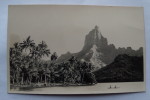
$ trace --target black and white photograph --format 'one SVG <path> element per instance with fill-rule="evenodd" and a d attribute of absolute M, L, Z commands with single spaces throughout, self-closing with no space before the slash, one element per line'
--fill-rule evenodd
<path fill-rule="evenodd" d="M 8 93 L 38 94 L 98 94 L 115 93 L 138 92 L 145 91 L 145 41 L 143 8 L 141 7 L 102 6 L 76 5 L 9 5 L 8 10 L 8 55 Z"/>

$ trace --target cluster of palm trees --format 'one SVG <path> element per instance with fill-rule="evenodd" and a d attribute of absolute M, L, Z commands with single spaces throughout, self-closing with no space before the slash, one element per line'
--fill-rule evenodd
<path fill-rule="evenodd" d="M 11 49 L 10 47 L 10 84 L 13 86 L 36 86 L 34 85 L 41 86 L 45 86 L 64 85 L 64 86 L 71 85 L 76 85 L 91 84 L 95 84 L 96 82 L 96 80 L 94 74 L 93 75 L 92 70 L 93 66 L 89 63 L 78 60 L 73 56 L 71 58 L 64 62 L 60 63 L 56 63 L 57 57 L 58 57 L 56 52 L 55 51 L 52 55 L 49 50 L 47 44 L 43 41 L 38 44 L 35 44 L 33 40 L 30 39 L 30 35 L 27 39 L 20 43 L 18 42 L 14 43 L 14 45 Z M 41 59 L 45 56 L 49 57 L 50 60 L 45 61 L 45 60 Z"/>

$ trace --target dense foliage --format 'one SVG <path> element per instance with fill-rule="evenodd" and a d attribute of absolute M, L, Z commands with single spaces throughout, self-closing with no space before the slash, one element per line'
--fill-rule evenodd
<path fill-rule="evenodd" d="M 13 86 L 50 86 L 61 85 L 65 86 L 70 85 L 80 85 L 95 84 L 96 82 L 96 80 L 94 74 L 91 72 L 93 67 L 91 64 L 86 62 L 77 60 L 73 55 L 71 58 L 64 62 L 60 63 L 56 63 L 56 61 L 58 57 L 56 52 L 55 51 L 52 55 L 49 50 L 47 44 L 43 41 L 36 45 L 34 41 L 30 39 L 30 35 L 27 39 L 20 43 L 18 42 L 14 43 L 14 45 L 11 49 L 10 47 L 10 84 Z M 49 60 L 45 61 L 47 60 L 41 59 L 45 56 L 49 57 Z"/>

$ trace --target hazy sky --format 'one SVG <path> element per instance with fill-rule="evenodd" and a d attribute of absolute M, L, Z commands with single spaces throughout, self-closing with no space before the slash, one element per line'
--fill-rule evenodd
<path fill-rule="evenodd" d="M 9 6 L 9 15 L 8 32 L 10 35 L 10 45 L 17 41 L 21 41 L 25 39 L 30 35 L 31 35 L 31 39 L 32 39 L 37 43 L 41 42 L 43 40 L 48 44 L 48 48 L 52 51 L 51 52 L 57 51 L 58 55 L 66 53 L 68 51 L 73 52 L 77 52 L 81 50 L 84 44 L 86 34 L 88 34 L 90 30 L 94 28 L 95 25 L 98 25 L 101 32 L 103 36 L 107 38 L 109 44 L 112 43 L 117 47 L 126 47 L 130 46 L 134 49 L 138 49 L 140 47 L 144 45 L 144 33 L 143 12 L 143 8 L 139 7 L 111 7 L 89 6 L 56 6 L 44 5 L 40 6 L 38 5 L 34 6 L 30 5 L 31 6 Z"/>

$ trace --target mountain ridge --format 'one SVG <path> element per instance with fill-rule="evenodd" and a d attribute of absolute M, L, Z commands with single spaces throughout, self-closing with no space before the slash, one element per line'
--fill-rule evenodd
<path fill-rule="evenodd" d="M 103 36 L 99 30 L 98 26 L 95 26 L 94 29 L 91 30 L 85 37 L 84 45 L 81 51 L 77 52 L 78 53 L 73 53 L 67 52 L 67 53 L 60 56 L 56 62 L 61 62 L 65 61 L 71 57 L 71 56 L 75 56 L 77 59 L 87 61 L 85 62 L 90 62 L 94 65 L 98 65 L 97 67 L 101 68 L 113 62 L 113 61 L 117 55 L 122 54 L 127 54 L 131 56 L 142 56 L 143 54 L 143 47 L 141 47 L 137 50 L 133 50 L 132 47 L 126 47 L 128 48 L 122 47 L 116 48 L 114 44 L 108 44 L 107 38 L 103 37 Z M 96 53 L 97 58 L 92 58 L 94 53 Z M 95 46 L 95 50 L 91 49 L 94 47 L 92 46 Z M 91 59 L 95 59 L 95 61 L 91 61 Z"/>

